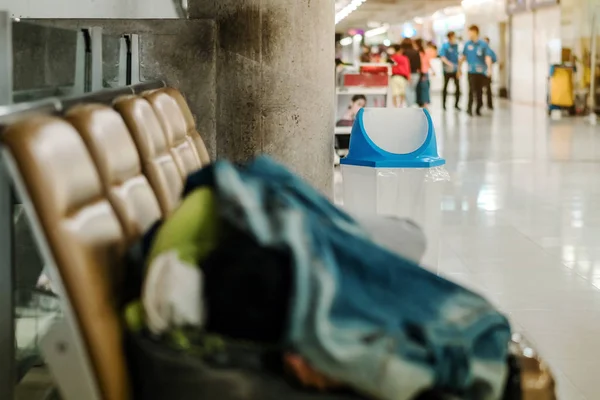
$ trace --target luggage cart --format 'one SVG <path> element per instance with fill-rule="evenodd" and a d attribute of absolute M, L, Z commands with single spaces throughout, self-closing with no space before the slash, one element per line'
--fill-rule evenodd
<path fill-rule="evenodd" d="M 359 67 L 348 68 L 338 73 L 336 80 L 336 126 L 334 131 L 335 143 L 335 164 L 339 165 L 339 158 L 347 155 L 349 144 L 351 130 L 353 121 L 342 120 L 346 105 L 355 95 L 364 95 L 367 99 L 367 105 L 370 107 L 391 107 L 392 103 L 392 97 L 390 93 L 389 80 L 391 72 L 391 65 L 386 63 L 364 63 L 357 66 Z"/>

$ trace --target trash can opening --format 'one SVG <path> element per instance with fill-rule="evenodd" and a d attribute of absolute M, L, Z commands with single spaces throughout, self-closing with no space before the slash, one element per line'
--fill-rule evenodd
<path fill-rule="evenodd" d="M 426 114 L 422 109 L 410 108 L 399 109 L 389 108 L 370 108 L 363 111 L 362 121 L 364 130 L 375 145 L 386 152 L 394 154 L 407 154 L 415 152 L 424 145 L 427 139 L 429 130 L 429 122 Z"/>

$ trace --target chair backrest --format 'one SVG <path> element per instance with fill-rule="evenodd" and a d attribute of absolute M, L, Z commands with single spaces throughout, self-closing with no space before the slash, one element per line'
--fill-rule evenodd
<path fill-rule="evenodd" d="M 121 225 L 104 192 L 96 167 L 79 133 L 67 121 L 54 117 L 39 116 L 9 126 L 2 136 L 2 141 L 15 162 L 28 196 L 31 200 L 53 258 L 53 263 L 57 266 L 65 292 L 73 309 L 76 321 L 96 376 L 102 398 L 113 400 L 127 400 L 130 396 L 129 378 L 124 355 L 122 329 L 118 312 L 120 299 L 118 295 L 122 276 L 122 258 L 125 247 L 125 236 Z"/>
<path fill-rule="evenodd" d="M 120 113 L 128 128 L 136 145 L 141 159 L 142 169 L 154 190 L 159 202 L 163 215 L 169 215 L 178 205 L 183 188 L 184 177 L 181 173 L 168 147 L 166 138 L 156 114 L 147 100 L 137 96 L 124 96 L 116 100 L 114 104 L 115 109 Z"/>
<path fill-rule="evenodd" d="M 118 112 L 107 106 L 97 104 L 77 105 L 67 112 L 66 117 L 79 132 L 88 148 L 96 165 L 106 193 L 122 224 L 126 235 L 130 242 L 135 241 L 153 225 L 161 216 L 161 211 L 155 194 L 147 179 L 143 174 L 137 149 L 125 123 Z"/>
<path fill-rule="evenodd" d="M 187 134 L 187 128 L 185 118 L 175 99 L 170 96 L 166 93 L 160 90 L 155 90 L 145 94 L 144 97 L 149 101 L 157 116 L 167 140 L 167 144 L 182 174 L 186 177 L 191 173 L 199 169 L 202 165 L 194 144 L 192 140 Z"/>
<path fill-rule="evenodd" d="M 192 139 L 203 167 L 210 164 L 211 160 L 205 144 L 200 134 L 197 129 L 193 114 L 185 98 L 181 92 L 174 88 L 167 87 L 167 88 L 158 89 L 158 91 L 162 91 L 172 97 L 177 103 L 184 117 L 186 124 L 186 131 L 188 136 Z"/>

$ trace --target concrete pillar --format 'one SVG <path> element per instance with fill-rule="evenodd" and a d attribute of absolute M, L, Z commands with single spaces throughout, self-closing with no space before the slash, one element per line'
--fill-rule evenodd
<path fill-rule="evenodd" d="M 334 3 L 330 0 L 189 0 L 189 18 L 207 18 L 216 20 L 217 32 L 217 155 L 241 161 L 259 153 L 267 153 L 286 164 L 325 193 L 331 193 L 332 181 L 332 157 L 334 101 Z"/>

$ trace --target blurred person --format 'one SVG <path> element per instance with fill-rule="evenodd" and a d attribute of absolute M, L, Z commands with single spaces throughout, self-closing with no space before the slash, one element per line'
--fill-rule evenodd
<path fill-rule="evenodd" d="M 439 57 L 438 47 L 432 42 L 428 42 L 426 49 L 425 49 L 430 61 Z M 436 73 L 434 69 L 430 67 L 430 75 L 432 76 L 436 76 Z"/>
<path fill-rule="evenodd" d="M 461 93 L 460 84 L 458 77 L 459 57 L 459 51 L 457 38 L 455 32 L 449 32 L 447 36 L 449 40 L 441 46 L 440 55 L 443 66 L 444 81 L 443 90 L 443 109 L 446 110 L 446 106 L 448 91 L 448 86 L 451 79 L 454 83 L 455 87 L 455 109 L 460 112 L 460 108 L 459 106 Z"/>
<path fill-rule="evenodd" d="M 493 103 L 493 98 L 491 86 L 492 86 L 492 73 L 491 69 L 490 72 L 485 89 L 487 97 L 487 106 L 489 110 L 494 110 Z M 490 44 L 490 37 L 485 37 L 485 41 L 488 45 L 488 50 L 493 64 L 497 63 L 497 56 L 495 52 L 491 49 Z"/>
<path fill-rule="evenodd" d="M 335 61 L 336 72 L 337 70 L 338 72 L 342 69 L 347 66 L 348 66 L 352 65 L 345 62 L 340 58 L 336 58 Z"/>
<path fill-rule="evenodd" d="M 434 42 L 430 41 L 429 41 L 426 46 L 425 48 L 425 52 L 429 59 L 430 65 L 429 75 L 431 78 L 431 76 L 435 77 L 436 75 L 435 69 L 431 67 L 431 60 L 433 60 L 439 57 L 438 47 L 436 46 Z"/>
<path fill-rule="evenodd" d="M 410 61 L 404 54 L 404 49 L 399 45 L 395 45 L 388 48 L 389 61 L 392 63 L 392 74 L 390 81 L 393 103 L 394 107 L 398 108 L 403 106 L 405 102 L 407 86 L 410 80 L 411 72 Z"/>
<path fill-rule="evenodd" d="M 371 63 L 381 63 L 382 61 L 381 56 L 381 52 L 378 46 L 374 46 L 371 50 Z"/>
<path fill-rule="evenodd" d="M 433 41 L 429 41 L 425 49 L 426 54 L 429 56 L 430 60 L 437 58 L 439 56 L 438 52 L 438 48 L 437 46 Z M 433 70 L 430 71 L 433 72 Z"/>
<path fill-rule="evenodd" d="M 467 112 L 471 117 L 473 114 L 473 103 L 475 99 L 477 103 L 476 108 L 476 114 L 481 117 L 481 110 L 483 106 L 483 89 L 486 85 L 491 73 L 492 61 L 487 43 L 479 38 L 479 29 L 477 25 L 471 25 L 468 31 L 470 41 L 466 42 L 463 50 L 463 54 L 459 62 L 458 77 L 460 77 L 462 64 L 466 61 L 468 65 L 469 91 L 469 99 Z"/>
<path fill-rule="evenodd" d="M 417 89 L 421 76 L 421 57 L 418 51 L 414 47 L 413 41 L 409 38 L 405 38 L 400 45 L 403 51 L 403 54 L 409 59 L 411 73 L 406 88 L 405 98 L 407 107 L 412 107 L 417 105 Z"/>
<path fill-rule="evenodd" d="M 351 102 L 347 110 L 340 120 L 336 124 L 336 126 L 341 127 L 348 126 L 352 126 L 357 115 L 359 110 L 365 107 L 367 103 L 367 98 L 363 95 L 359 94 L 352 97 Z"/>
<path fill-rule="evenodd" d="M 380 57 L 380 62 L 383 63 L 387 63 L 389 60 L 389 56 L 388 52 L 389 48 L 383 47 L 381 48 Z"/>
<path fill-rule="evenodd" d="M 362 52 L 360 58 L 360 62 L 363 63 L 370 63 L 371 61 L 371 49 L 367 46 L 363 45 L 362 48 Z"/>
<path fill-rule="evenodd" d="M 420 107 L 427 108 L 431 102 L 430 95 L 430 82 L 429 75 L 431 68 L 431 62 L 430 53 L 427 52 L 424 46 L 424 43 L 422 39 L 415 39 L 414 44 L 415 50 L 418 50 L 421 61 L 421 72 L 419 81 L 417 87 L 417 102 Z"/>
<path fill-rule="evenodd" d="M 432 42 L 428 42 L 426 46 L 422 39 L 418 39 L 416 42 L 418 51 L 421 56 L 421 78 L 417 90 L 417 103 L 422 107 L 427 108 L 431 102 L 431 82 L 430 77 L 435 76 L 435 72 L 431 67 L 431 61 L 437 57 L 437 46 Z"/>
<path fill-rule="evenodd" d="M 423 41 L 420 37 L 413 40 L 413 48 L 419 53 L 421 64 L 421 71 L 418 84 L 417 85 L 417 104 L 422 108 L 422 97 L 421 92 L 422 88 L 421 81 L 423 77 L 423 72 L 428 70 L 430 66 L 428 65 L 426 57 L 424 59 L 425 50 L 423 46 Z"/>

